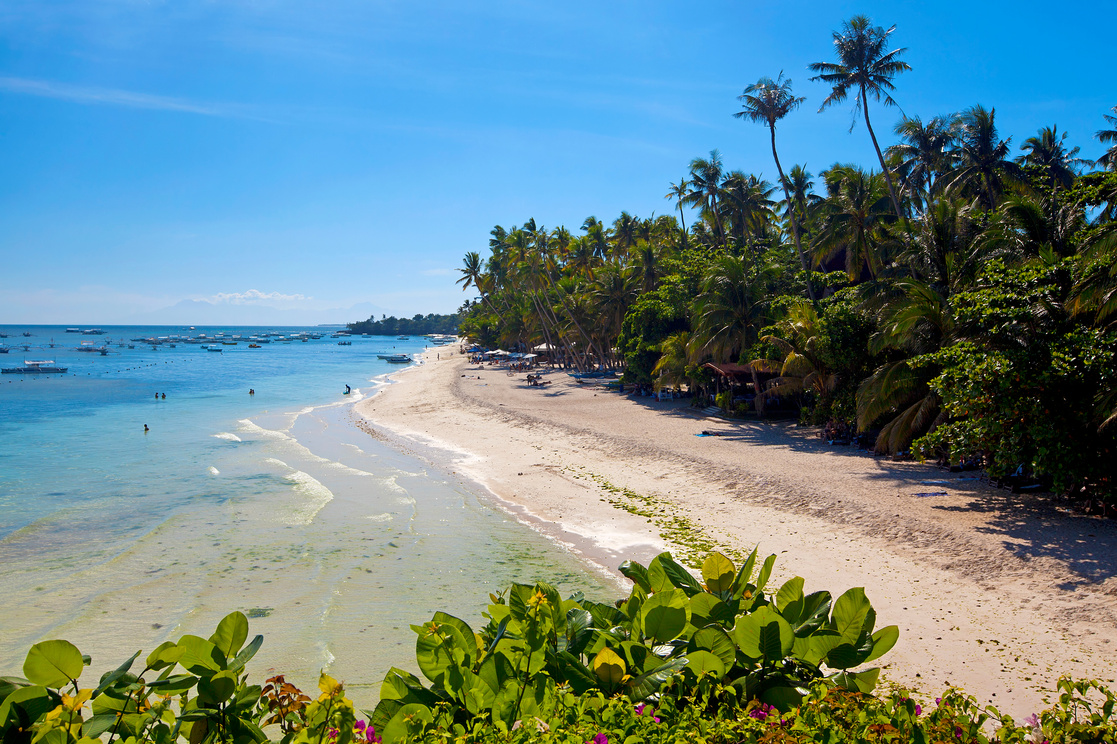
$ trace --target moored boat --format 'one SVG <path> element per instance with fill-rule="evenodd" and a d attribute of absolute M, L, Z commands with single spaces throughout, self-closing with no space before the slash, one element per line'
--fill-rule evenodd
<path fill-rule="evenodd" d="M 5 368 L 0 369 L 0 372 L 7 374 L 35 374 L 64 373 L 69 369 L 65 367 L 54 366 L 54 360 L 45 360 L 39 361 L 25 360 L 23 367 Z"/>

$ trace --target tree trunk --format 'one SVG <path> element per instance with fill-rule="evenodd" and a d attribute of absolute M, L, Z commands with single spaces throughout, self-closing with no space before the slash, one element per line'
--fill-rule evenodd
<path fill-rule="evenodd" d="M 903 216 L 891 176 L 890 172 L 885 162 L 874 132 L 871 126 L 868 113 L 867 98 L 864 87 L 861 87 L 861 95 L 864 118 L 873 144 L 886 181 L 891 199 L 897 219 L 902 219 Z"/>
<path fill-rule="evenodd" d="M 775 142 L 775 126 L 770 125 L 772 151 L 778 173 L 791 216 L 792 231 L 795 244 L 805 276 L 808 292 L 812 304 L 817 304 L 817 298 L 811 280 L 811 273 L 806 256 L 802 249 L 794 205 L 782 167 L 778 158 Z"/>

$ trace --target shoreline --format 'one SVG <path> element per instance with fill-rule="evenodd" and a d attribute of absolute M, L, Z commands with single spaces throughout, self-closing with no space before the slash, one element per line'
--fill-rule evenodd
<path fill-rule="evenodd" d="M 809 591 L 825 588 L 835 594 L 862 585 L 878 612 L 878 626 L 898 624 L 902 633 L 897 647 L 881 660 L 885 677 L 932 696 L 953 685 L 1016 717 L 1044 708 L 1061 673 L 1110 681 L 1117 677 L 1117 530 L 1111 521 L 1065 514 L 1033 496 L 1010 496 L 964 474 L 950 474 L 925 464 L 882 460 L 827 445 L 794 426 L 703 418 L 682 401 L 656 403 L 574 383 L 560 371 L 543 372 L 553 383 L 536 389 L 498 369 L 470 366 L 454 347 L 428 350 L 423 364 L 393 374 L 395 382 L 353 407 L 362 429 L 474 487 L 479 485 L 509 514 L 615 576 L 616 564 L 627 557 L 644 563 L 663 546 L 677 553 L 687 542 L 712 543 L 731 555 L 746 553 L 759 543 L 760 554 L 777 553 L 773 583 L 803 575 Z M 718 437 L 694 437 L 703 429 L 719 431 Z"/>

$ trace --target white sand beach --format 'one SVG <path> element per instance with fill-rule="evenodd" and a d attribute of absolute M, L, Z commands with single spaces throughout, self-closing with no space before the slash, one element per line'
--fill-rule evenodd
<path fill-rule="evenodd" d="M 398 383 L 357 405 L 361 427 L 452 475 L 485 486 L 505 507 L 538 530 L 608 569 L 629 557 L 644 562 L 660 550 L 686 548 L 664 538 L 672 519 L 736 555 L 759 544 L 761 554 L 778 554 L 774 582 L 801 574 L 809 591 L 824 589 L 837 593 L 862 585 L 877 611 L 877 626 L 897 624 L 902 632 L 897 647 L 882 659 L 886 677 L 932 696 L 952 684 L 1018 718 L 1043 708 L 1062 673 L 1112 682 L 1117 676 L 1117 524 L 1063 512 L 1046 499 L 990 488 L 971 473 L 951 473 L 929 465 L 876 458 L 847 447 L 829 447 L 814 430 L 786 424 L 729 421 L 695 414 L 688 401 L 656 402 L 577 383 L 558 370 L 544 374 L 552 383 L 542 388 L 527 386 L 525 374 L 472 365 L 452 348 L 429 351 L 423 365 L 397 373 Z M 698 437 L 704 429 L 721 435 Z"/>

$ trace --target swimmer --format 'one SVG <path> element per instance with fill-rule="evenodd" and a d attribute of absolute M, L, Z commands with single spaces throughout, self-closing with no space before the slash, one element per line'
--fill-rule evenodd
<path fill-rule="evenodd" d="M 162 399 L 165 399 L 166 397 L 165 393 L 162 393 L 161 396 Z"/>
<path fill-rule="evenodd" d="M 149 428 L 147 424 L 144 424 L 144 430 L 145 434 L 149 432 Z"/>
<path fill-rule="evenodd" d="M 347 383 L 345 386 L 345 394 L 347 395 L 351 393 L 351 388 Z"/>
<path fill-rule="evenodd" d="M 254 389 L 250 388 L 249 393 L 250 396 L 254 396 L 255 392 Z"/>

